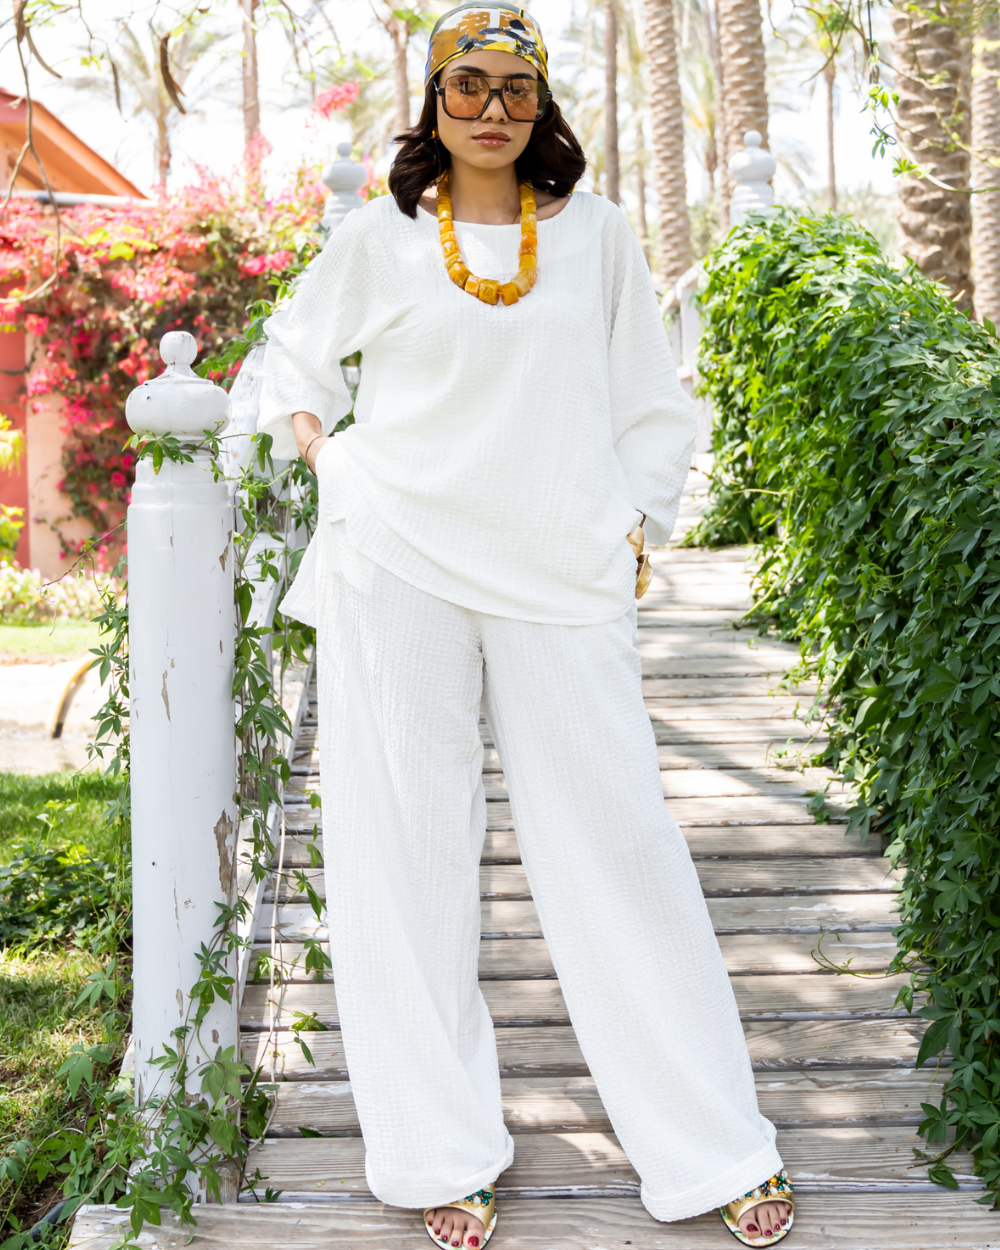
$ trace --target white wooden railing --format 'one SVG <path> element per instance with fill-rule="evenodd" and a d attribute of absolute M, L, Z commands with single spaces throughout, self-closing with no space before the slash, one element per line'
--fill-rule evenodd
<path fill-rule="evenodd" d="M 127 422 L 137 435 L 171 435 L 189 452 L 191 464 L 165 460 L 156 474 L 149 459 L 140 460 L 128 514 L 133 897 L 133 1058 L 137 1104 L 146 1104 L 161 1073 L 153 1063 L 188 1015 L 189 992 L 200 976 L 197 952 L 212 945 L 220 903 L 232 907 L 239 893 L 250 899 L 250 914 L 241 926 L 241 937 L 254 936 L 263 900 L 264 883 L 254 883 L 249 867 L 248 830 L 238 828 L 236 712 L 232 693 L 236 631 L 234 600 L 235 537 L 243 527 L 237 496 L 240 474 L 253 454 L 264 350 L 258 345 L 247 355 L 231 394 L 191 371 L 198 347 L 187 332 L 170 332 L 161 339 L 160 352 L 167 369 L 129 394 L 126 409 Z M 291 556 L 307 539 L 298 528 L 282 536 L 256 535 L 246 553 L 244 571 L 255 587 L 250 624 L 270 625 L 287 583 Z M 368 175 L 343 144 L 323 175 L 330 190 L 321 225 L 332 230 L 361 202 L 357 195 Z M 214 1054 L 217 1046 L 238 1048 L 238 993 L 229 1004 L 218 998 L 196 1037 L 185 1040 L 192 1070 Z M 280 673 L 271 665 L 294 734 L 306 706 L 310 671 L 299 663 Z M 210 451 L 200 448 L 206 429 L 222 435 L 222 480 L 215 481 Z M 226 969 L 242 991 L 251 956 L 250 947 L 228 959 Z M 263 552 L 277 553 L 278 579 L 259 573 Z M 286 478 L 282 478 L 281 498 L 292 503 Z M 289 753 L 292 738 L 278 745 Z"/>

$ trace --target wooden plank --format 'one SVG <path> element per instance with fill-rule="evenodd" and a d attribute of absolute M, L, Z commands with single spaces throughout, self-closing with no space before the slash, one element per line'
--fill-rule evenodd
<path fill-rule="evenodd" d="M 660 775 L 664 796 L 669 800 L 680 798 L 737 798 L 767 796 L 784 798 L 789 796 L 808 797 L 822 789 L 834 776 L 827 770 L 811 770 L 805 774 L 791 770 L 765 767 L 735 771 L 684 769 L 660 771 Z M 294 777 L 285 787 L 286 803 L 301 801 L 304 796 L 319 793 L 319 776 L 312 775 L 307 777 Z M 508 799 L 508 786 L 503 773 L 488 773 L 483 779 L 487 802 L 502 801 Z"/>
<path fill-rule="evenodd" d="M 682 830 L 694 859 L 725 857 L 745 859 L 773 856 L 812 858 L 839 857 L 881 857 L 879 841 L 875 836 L 864 839 L 855 831 L 848 834 L 843 824 L 766 826 L 688 826 Z M 520 861 L 520 852 L 513 829 L 487 831 L 482 857 L 483 863 L 515 863 Z M 303 831 L 286 838 L 285 865 L 307 867 L 310 863 L 309 845 L 315 844 L 321 862 L 322 843 L 318 835 Z"/>
<path fill-rule="evenodd" d="M 730 975 L 812 973 L 819 968 L 815 955 L 820 939 L 814 934 L 738 934 L 719 936 L 719 944 Z M 480 943 L 479 974 L 481 980 L 547 978 L 555 976 L 548 949 L 543 938 L 485 940 Z M 822 941 L 822 952 L 841 965 L 848 963 L 854 971 L 880 971 L 887 967 L 897 949 L 893 935 L 882 932 L 826 935 Z M 304 974 L 305 950 L 302 944 L 278 942 L 276 955 L 288 980 L 315 980 L 314 974 Z M 269 951 L 267 946 L 258 948 L 260 952 Z"/>
<path fill-rule="evenodd" d="M 793 1072 L 777 1077 L 769 1073 L 756 1073 L 758 1104 L 763 1115 L 779 1127 L 811 1127 L 823 1125 L 918 1125 L 924 1117 L 920 1102 L 940 1099 L 941 1083 L 925 1072 L 908 1069 L 866 1070 L 834 1070 Z M 586 1076 L 503 1077 L 501 1087 L 505 1123 L 511 1132 L 574 1131 L 611 1131 L 611 1124 L 592 1077 Z M 276 1084 L 267 1091 L 276 1100 L 268 1130 L 269 1137 L 300 1137 L 299 1125 L 325 1133 L 359 1135 L 360 1127 L 349 1081 L 334 1081 L 322 1083 L 290 1082 Z"/>
<path fill-rule="evenodd" d="M 427 1240 L 420 1212 L 361 1201 L 344 1202 L 200 1205 L 193 1210 L 198 1226 L 193 1236 L 164 1208 L 162 1226 L 146 1226 L 142 1244 L 150 1250 L 234 1250 L 379 1250 L 419 1250 Z M 800 1180 L 792 1247 L 801 1250 L 996 1250 L 1000 1245 L 1000 1224 L 995 1213 L 975 1203 L 969 1194 L 944 1191 L 917 1191 L 911 1186 L 900 1192 L 838 1191 L 802 1202 L 809 1188 Z M 613 1250 L 628 1244 L 634 1250 L 720 1250 L 727 1235 L 715 1210 L 693 1219 L 663 1225 L 652 1219 L 637 1198 L 551 1198 L 504 1203 L 500 1219 L 503 1250 Z M 73 1250 L 110 1250 L 129 1234 L 128 1213 L 113 1207 L 83 1207 L 76 1217 L 70 1243 Z"/>
<path fill-rule="evenodd" d="M 743 1026 L 754 1068 L 773 1071 L 813 1068 L 913 1068 L 923 1027 L 919 1022 L 898 1019 L 862 1020 L 821 1021 L 748 1021 Z M 309 1033 L 306 1039 L 315 1064 L 309 1065 L 291 1032 L 277 1032 L 269 1049 L 266 1033 L 244 1031 L 241 1035 L 242 1056 L 253 1066 L 262 1066 L 265 1079 L 271 1079 L 272 1049 L 275 1078 L 289 1080 L 345 1080 L 348 1074 L 339 1030 Z M 572 1029 L 567 1026 L 537 1027 L 516 1026 L 495 1031 L 501 1075 L 589 1074 Z"/>
<path fill-rule="evenodd" d="M 898 992 L 909 983 L 909 976 L 863 978 L 818 972 L 799 975 L 751 975 L 734 978 L 732 984 L 742 1019 L 843 1019 L 903 1017 L 908 1013 L 894 1005 Z M 276 1028 L 291 1029 L 297 1013 L 311 1015 L 328 1028 L 340 1026 L 334 983 L 301 981 L 277 986 L 270 992 L 266 984 L 247 985 L 239 1014 L 243 1029 L 266 1029 L 269 1025 L 269 1002 L 273 1002 Z M 492 1018 L 498 1026 L 568 1024 L 571 1020 L 557 979 L 536 979 L 483 981 L 480 985 Z"/>
<path fill-rule="evenodd" d="M 708 909 L 717 933 L 768 932 L 792 932 L 805 933 L 863 931 L 873 932 L 890 931 L 898 925 L 894 895 L 887 893 L 868 893 L 746 898 L 708 898 Z M 482 903 L 481 933 L 485 937 L 541 937 L 541 929 L 534 903 L 529 900 L 487 900 Z M 326 924 L 318 921 L 308 904 L 289 903 L 279 906 L 278 935 L 284 942 L 326 937 Z M 262 918 L 257 941 L 269 940 L 269 913 Z"/>
<path fill-rule="evenodd" d="M 715 697 L 680 699 L 660 698 L 648 700 L 646 709 L 652 721 L 672 723 L 682 720 L 763 720 L 771 722 L 805 718 L 811 705 L 811 698 L 801 699 L 791 695 L 776 694 L 763 698 L 749 697 L 741 699 L 721 694 Z M 782 732 L 783 726 L 778 725 L 775 732 Z"/>
<path fill-rule="evenodd" d="M 811 818 L 808 798 L 796 795 L 785 796 L 777 795 L 748 795 L 737 798 L 671 798 L 668 802 L 668 810 L 675 821 L 682 827 L 698 826 L 804 824 Z M 489 802 L 487 814 L 487 829 L 513 829 L 513 822 L 509 801 Z M 829 799 L 827 805 L 832 822 L 841 823 L 846 821 L 847 804 Z M 290 811 L 288 818 L 290 824 L 295 812 Z"/>
<path fill-rule="evenodd" d="M 804 1193 L 825 1193 L 842 1189 L 931 1189 L 924 1164 L 914 1164 L 912 1149 L 919 1140 L 912 1126 L 828 1126 L 779 1130 L 777 1145 L 793 1183 Z M 637 1196 L 640 1180 L 613 1133 L 519 1133 L 515 1138 L 514 1162 L 497 1180 L 498 1198 L 555 1196 L 572 1192 L 596 1195 Z M 322 1188 L 327 1195 L 370 1195 L 364 1171 L 364 1146 L 360 1138 L 273 1139 L 250 1151 L 248 1169 L 258 1168 L 270 1187 L 305 1194 Z M 961 1182 L 978 1188 L 968 1155 L 952 1155 L 949 1160 Z"/>
<path fill-rule="evenodd" d="M 785 744 L 772 742 L 770 732 L 763 740 L 731 743 L 701 742 L 685 742 L 659 745 L 658 752 L 661 769 L 719 769 L 729 772 L 747 769 L 773 768 L 802 770 L 826 746 L 827 738 L 818 738 L 809 746 L 802 745 L 788 749 Z M 318 750 L 310 748 L 297 753 L 292 768 L 293 776 L 317 777 L 319 769 Z M 497 749 L 491 745 L 484 748 L 483 770 L 486 774 L 502 772 Z"/>
<path fill-rule="evenodd" d="M 681 827 L 692 826 L 805 824 L 810 820 L 809 799 L 798 795 L 785 796 L 777 795 L 748 795 L 737 798 L 676 798 L 669 800 L 669 812 Z M 292 833 L 321 827 L 321 809 L 312 809 L 304 804 L 290 805 L 286 811 L 286 826 Z M 513 823 L 509 801 L 489 802 L 487 814 L 487 829 L 513 829 Z M 827 803 L 831 822 L 841 823 L 846 821 L 847 804 L 833 799 Z"/>
<path fill-rule="evenodd" d="M 821 720 L 805 722 L 806 709 L 802 708 L 800 717 L 760 718 L 750 716 L 737 719 L 733 717 L 714 719 L 708 716 L 697 719 L 653 719 L 654 737 L 659 745 L 763 743 L 778 748 L 793 746 L 797 749 L 807 749 L 811 743 L 816 742 L 818 751 L 826 740 L 826 726 Z M 647 705 L 647 711 L 658 711 L 658 704 Z"/>
<path fill-rule="evenodd" d="M 794 858 L 773 857 L 765 859 L 699 859 L 695 864 L 705 897 L 756 896 L 778 897 L 785 895 L 880 892 L 897 892 L 901 885 L 904 870 L 891 868 L 887 860 L 880 858 Z M 524 868 L 519 864 L 482 865 L 479 871 L 481 899 L 526 899 L 532 896 Z M 323 869 L 292 868 L 283 873 L 282 901 L 306 901 L 301 879 L 306 879 L 321 898 L 325 898 L 326 883 Z M 274 889 L 268 888 L 265 898 L 273 901 Z"/>
<path fill-rule="evenodd" d="M 825 733 L 823 720 L 816 718 L 806 723 L 805 718 L 812 701 L 791 700 L 778 704 L 775 699 L 727 702 L 723 699 L 676 700 L 651 703 L 647 708 L 652 720 L 657 741 L 663 743 L 729 743 L 748 742 L 779 743 L 822 740 Z M 299 740 L 302 751 L 315 739 L 315 721 L 301 733 Z M 481 735 L 488 746 L 494 745 L 485 729 Z"/>

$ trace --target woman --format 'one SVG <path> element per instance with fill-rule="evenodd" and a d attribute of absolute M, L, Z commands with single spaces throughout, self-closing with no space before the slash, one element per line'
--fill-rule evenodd
<path fill-rule="evenodd" d="M 792 1206 L 770 1124 L 761 1117 L 737 1009 L 689 853 L 663 802 L 656 745 L 642 699 L 634 631 L 635 543 L 668 541 L 691 456 L 695 419 L 677 380 L 644 257 L 619 209 L 596 195 L 571 193 L 586 161 L 547 89 L 546 52 L 536 23 L 522 10 L 492 3 L 464 5 L 439 19 L 430 40 L 423 113 L 394 161 L 389 195 L 350 215 L 314 263 L 293 299 L 270 319 L 260 422 L 279 458 L 301 454 L 320 479 L 319 527 L 283 610 L 317 627 L 325 854 L 331 951 L 343 1037 L 373 1194 L 393 1205 L 424 1208 L 428 1232 L 438 1245 L 481 1247 L 495 1227 L 494 1183 L 512 1161 L 513 1143 L 504 1125 L 493 1026 L 477 980 L 480 914 L 478 870 L 486 823 L 479 716 L 482 705 L 507 778 L 522 859 L 576 1034 L 618 1137 L 640 1175 L 644 1205 L 657 1220 L 679 1220 L 725 1203 L 727 1224 L 746 1245 L 773 1244 L 790 1228 Z M 338 362 L 359 349 L 365 358 L 352 427 L 329 436 L 352 405 Z"/>

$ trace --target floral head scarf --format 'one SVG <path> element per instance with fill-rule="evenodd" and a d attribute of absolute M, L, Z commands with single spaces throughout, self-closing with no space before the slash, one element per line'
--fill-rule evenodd
<path fill-rule="evenodd" d="M 489 3 L 472 2 L 460 5 L 442 16 L 435 25 L 430 36 L 425 74 L 425 84 L 442 68 L 458 57 L 477 50 L 497 50 L 511 53 L 531 63 L 547 82 L 547 53 L 540 28 L 525 9 L 502 3 Z"/>

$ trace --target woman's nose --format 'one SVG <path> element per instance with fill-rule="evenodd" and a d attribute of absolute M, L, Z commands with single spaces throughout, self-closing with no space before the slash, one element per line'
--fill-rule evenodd
<path fill-rule="evenodd" d="M 487 107 L 482 117 L 483 120 L 496 121 L 506 123 L 507 119 L 506 113 L 499 95 L 495 94 L 491 96 Z"/>

